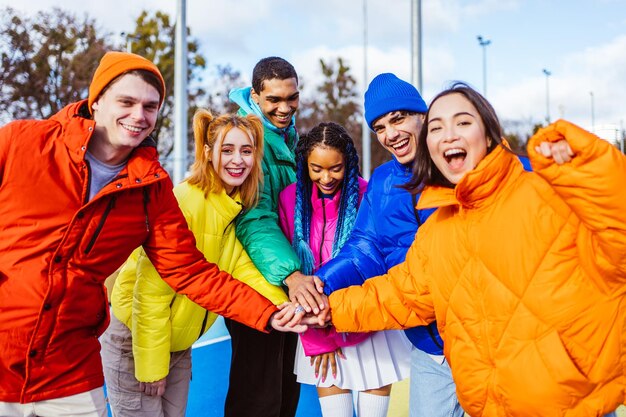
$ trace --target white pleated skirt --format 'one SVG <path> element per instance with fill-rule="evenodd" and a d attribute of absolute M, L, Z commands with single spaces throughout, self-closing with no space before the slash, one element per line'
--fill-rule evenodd
<path fill-rule="evenodd" d="M 310 364 L 310 358 L 305 355 L 301 342 L 298 339 L 298 344 L 294 369 L 298 382 L 323 387 L 329 387 L 334 385 L 342 389 L 361 391 L 380 388 L 409 377 L 410 371 L 411 344 L 402 330 L 388 330 L 377 332 L 359 344 L 342 348 L 345 360 L 337 356 L 337 376 L 333 377 L 330 365 L 324 383 L 320 372 L 319 377 L 315 377 L 315 367 Z"/>

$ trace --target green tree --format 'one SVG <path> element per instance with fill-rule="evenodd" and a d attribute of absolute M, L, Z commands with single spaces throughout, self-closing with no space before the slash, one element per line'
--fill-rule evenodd
<path fill-rule="evenodd" d="M 342 58 L 338 57 L 335 62 L 319 60 L 321 72 L 324 78 L 321 84 L 315 88 L 315 93 L 312 99 L 303 99 L 298 119 L 298 124 L 301 130 L 307 131 L 319 123 L 325 121 L 332 121 L 343 125 L 355 139 L 360 136 L 360 117 L 361 107 L 357 100 L 356 81 L 350 73 L 350 67 L 346 65 Z"/>
<path fill-rule="evenodd" d="M 64 105 L 87 97 L 91 77 L 102 55 L 111 47 L 106 40 L 106 36 L 100 35 L 94 21 L 86 16 L 81 19 L 56 7 L 48 12 L 39 12 L 33 18 L 25 17 L 11 8 L 4 8 L 0 21 L 0 123 L 7 122 L 13 119 L 36 118 L 47 118 L 61 109 Z"/>
<path fill-rule="evenodd" d="M 321 84 L 316 87 L 315 92 L 312 98 L 302 100 L 298 117 L 298 124 L 300 131 L 305 132 L 320 122 L 331 121 L 341 124 L 346 128 L 355 142 L 358 152 L 362 156 L 362 109 L 360 93 L 357 89 L 356 81 L 350 72 L 350 68 L 343 58 L 339 57 L 334 61 L 326 61 L 320 59 L 320 69 L 324 78 Z M 371 154 L 371 166 L 375 167 L 389 159 L 387 152 L 379 146 L 374 135 L 370 131 Z"/>

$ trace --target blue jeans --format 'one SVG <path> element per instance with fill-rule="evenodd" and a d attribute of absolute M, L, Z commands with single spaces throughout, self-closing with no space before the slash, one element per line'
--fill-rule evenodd
<path fill-rule="evenodd" d="M 409 417 L 463 417 L 464 412 L 460 405 L 456 396 L 455 385 L 451 374 L 451 370 L 446 360 L 442 358 L 442 362 L 437 362 L 427 353 L 413 347 L 411 354 Z"/>

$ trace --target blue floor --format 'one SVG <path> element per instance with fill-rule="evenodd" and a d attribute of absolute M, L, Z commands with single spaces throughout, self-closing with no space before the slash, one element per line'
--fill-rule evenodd
<path fill-rule="evenodd" d="M 228 386 L 229 368 L 231 357 L 231 349 L 229 335 L 220 316 L 210 330 L 194 345 L 192 352 L 192 377 L 186 417 L 222 417 L 226 394 Z M 315 387 L 310 385 L 301 385 L 301 394 L 296 417 L 322 417 Z"/>
<path fill-rule="evenodd" d="M 194 348 L 192 352 L 192 378 L 187 413 L 187 417 L 222 417 L 223 409 L 228 383 L 228 375 L 231 356 L 230 340 L 223 340 L 216 343 Z M 296 417 L 322 417 L 315 387 L 310 385 L 301 385 L 301 394 Z M 201 339 L 197 345 L 202 345 L 206 339 L 220 340 L 219 331 L 223 324 L 221 320 L 213 326 L 210 332 Z"/>

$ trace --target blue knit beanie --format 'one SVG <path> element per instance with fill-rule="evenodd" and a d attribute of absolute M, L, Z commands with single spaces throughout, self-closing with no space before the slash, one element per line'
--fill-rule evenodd
<path fill-rule="evenodd" d="M 423 99 L 415 87 L 409 83 L 400 79 L 395 75 L 391 73 L 383 73 L 376 76 L 370 83 L 364 97 L 365 118 L 370 129 L 374 121 L 388 113 L 394 111 L 404 110 L 419 113 L 427 113 L 427 106 Z"/>

